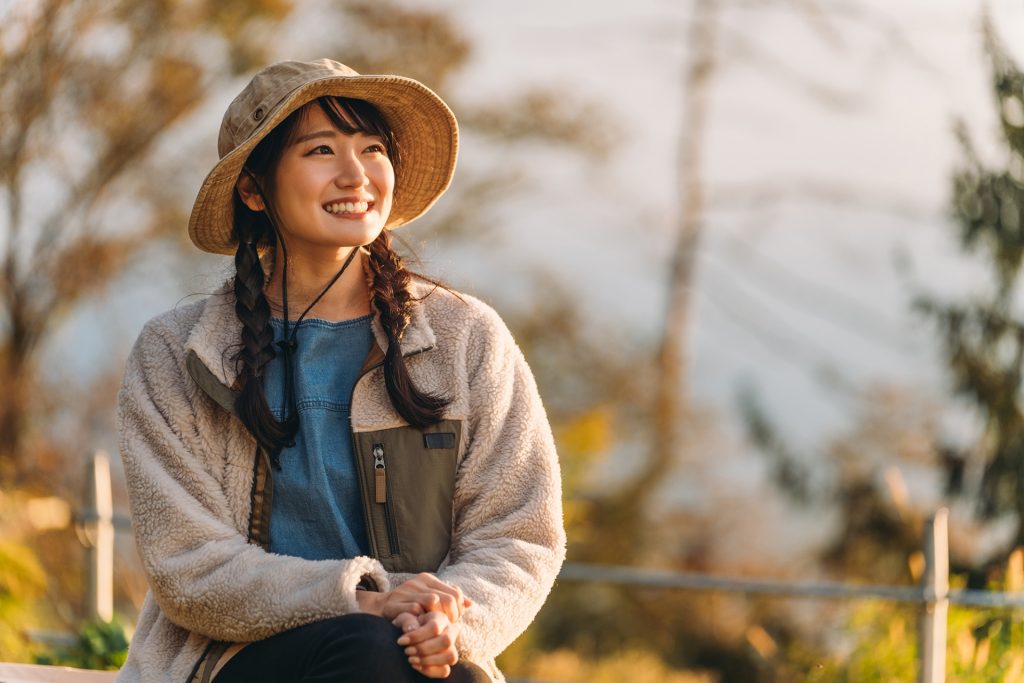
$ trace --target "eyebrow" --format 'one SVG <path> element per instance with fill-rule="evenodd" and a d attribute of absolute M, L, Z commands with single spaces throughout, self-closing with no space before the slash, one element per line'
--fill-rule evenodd
<path fill-rule="evenodd" d="M 326 137 L 331 138 L 336 137 L 338 133 L 332 130 L 323 130 L 306 134 L 299 137 L 292 142 L 292 146 L 316 138 Z"/>

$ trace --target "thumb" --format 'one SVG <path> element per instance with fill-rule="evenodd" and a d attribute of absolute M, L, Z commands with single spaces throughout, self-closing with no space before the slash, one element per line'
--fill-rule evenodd
<path fill-rule="evenodd" d="M 402 612 L 393 619 L 391 623 L 400 629 L 405 633 L 415 629 L 418 625 L 418 619 L 412 614 L 408 612 Z"/>

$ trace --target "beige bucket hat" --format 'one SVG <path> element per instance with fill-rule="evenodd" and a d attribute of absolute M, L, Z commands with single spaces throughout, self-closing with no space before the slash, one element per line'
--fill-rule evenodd
<path fill-rule="evenodd" d="M 367 100 L 379 110 L 392 130 L 402 153 L 402 163 L 396 171 L 396 196 L 385 228 L 394 228 L 414 220 L 428 210 L 449 186 L 455 169 L 458 147 L 458 126 L 453 113 L 439 96 L 414 79 L 393 75 L 362 75 L 335 60 L 322 59 L 310 62 L 290 61 L 279 62 L 260 70 L 229 106 L 222 121 L 218 142 L 220 160 L 204 180 L 194 204 L 189 222 L 189 237 L 200 250 L 220 254 L 232 255 L 237 247 L 231 237 L 233 218 L 233 193 L 244 163 L 257 144 L 292 112 L 309 102 L 323 96 L 338 96 Z"/>

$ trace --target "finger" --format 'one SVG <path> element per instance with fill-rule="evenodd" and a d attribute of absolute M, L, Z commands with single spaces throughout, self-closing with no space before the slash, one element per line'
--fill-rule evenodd
<path fill-rule="evenodd" d="M 449 629 L 450 623 L 445 615 L 439 612 L 431 612 L 418 618 L 419 626 L 413 630 L 406 633 L 397 640 L 398 644 L 402 646 L 415 646 L 423 642 L 437 637 Z"/>
<path fill-rule="evenodd" d="M 406 632 L 397 641 L 399 645 L 408 649 L 417 647 L 423 643 L 438 637 L 443 630 L 431 622 L 427 624 L 423 624 L 412 630 Z M 408 654 L 413 654 L 417 652 L 413 651 Z"/>
<path fill-rule="evenodd" d="M 462 614 L 463 609 L 460 602 L 456 602 L 456 599 L 447 593 L 436 593 L 437 601 L 434 606 L 428 609 L 428 611 L 436 611 L 444 613 L 452 623 L 459 620 Z"/>
<path fill-rule="evenodd" d="M 459 610 L 454 607 L 451 596 L 432 591 L 425 593 L 418 593 L 410 597 L 416 601 L 420 608 L 417 614 L 426 614 L 432 612 L 438 612 L 444 614 L 450 622 L 458 621 L 460 615 Z"/>
<path fill-rule="evenodd" d="M 392 620 L 392 624 L 401 630 L 403 633 L 414 630 L 419 626 L 419 622 L 416 616 L 408 612 L 402 612 Z"/>
<path fill-rule="evenodd" d="M 458 662 L 459 658 L 458 653 L 454 646 L 452 646 L 432 654 L 421 655 L 417 655 L 420 666 L 427 667 L 448 665 L 453 666 Z"/>
<path fill-rule="evenodd" d="M 458 615 L 461 615 L 461 611 L 466 608 L 465 602 L 466 598 L 459 587 L 450 584 L 429 573 L 422 573 L 417 575 L 417 579 L 425 586 L 430 589 L 437 592 L 442 596 L 448 596 L 452 599 L 450 603 L 442 597 L 442 599 L 446 605 L 451 605 L 454 610 L 458 610 Z"/>
<path fill-rule="evenodd" d="M 391 597 L 385 601 L 381 607 L 381 615 L 388 619 L 395 619 L 399 614 L 408 613 L 418 617 L 426 611 L 419 601 L 402 599 Z"/>
<path fill-rule="evenodd" d="M 426 593 L 421 593 L 416 596 L 425 611 L 435 611 L 442 612 L 448 617 L 450 621 L 457 621 L 461 616 L 464 609 L 461 603 L 463 599 L 460 592 L 456 598 L 454 593 L 448 586 L 446 590 L 436 589 L 431 585 Z"/>
<path fill-rule="evenodd" d="M 408 657 L 417 657 L 421 658 L 437 655 L 441 655 L 449 651 L 454 652 L 454 639 L 446 632 L 439 635 L 417 643 L 413 643 L 405 647 L 404 652 Z M 443 657 L 436 663 L 455 663 L 446 661 Z"/>
<path fill-rule="evenodd" d="M 449 666 L 427 667 L 413 666 L 414 669 L 423 675 L 429 678 L 441 679 L 448 678 L 451 672 L 451 668 Z"/>
<path fill-rule="evenodd" d="M 451 624 L 436 636 L 417 643 L 411 644 L 404 649 L 404 653 L 411 658 L 418 658 L 425 661 L 427 665 L 438 664 L 445 664 L 454 665 L 459 659 L 457 644 L 460 628 L 460 624 Z"/>
<path fill-rule="evenodd" d="M 455 604 L 454 600 L 449 594 L 430 591 L 430 592 L 419 594 L 415 597 L 422 609 L 422 613 L 437 612 L 442 613 L 452 622 L 457 621 L 461 616 L 461 609 Z"/>
<path fill-rule="evenodd" d="M 427 610 L 437 610 L 444 611 L 452 621 L 460 619 L 463 613 L 472 603 L 462 592 L 460 588 L 444 581 L 432 574 L 424 572 L 404 582 L 391 592 L 404 596 L 411 596 L 426 593 L 435 593 L 438 597 L 438 602 L 423 603 L 423 607 Z"/>
<path fill-rule="evenodd" d="M 439 579 L 434 575 L 429 573 L 420 573 L 404 582 L 394 589 L 395 592 L 408 592 L 412 593 L 431 592 L 451 592 L 452 586 Z"/>

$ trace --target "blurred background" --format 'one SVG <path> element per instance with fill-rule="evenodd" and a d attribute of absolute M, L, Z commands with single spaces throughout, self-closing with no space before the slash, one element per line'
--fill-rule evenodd
<path fill-rule="evenodd" d="M 456 182 L 431 213 L 399 234 L 416 268 L 489 301 L 510 324 L 536 375 L 556 434 L 564 473 L 570 560 L 580 567 L 620 565 L 742 578 L 910 586 L 922 581 L 922 535 L 934 510 L 947 508 L 953 586 L 1016 592 L 1024 585 L 1024 404 L 1020 392 L 1024 334 L 1018 279 L 1024 248 L 1024 7 L 1016 0 L 578 0 L 502 2 L 495 0 L 0 0 L 0 661 L 63 662 L 86 667 L 117 667 L 146 589 L 131 537 L 113 423 L 115 398 L 125 357 L 147 318 L 212 292 L 231 273 L 231 259 L 203 256 L 189 245 L 185 229 L 194 194 L 214 162 L 220 115 L 257 68 L 276 59 L 330 56 L 365 73 L 399 73 L 423 81 L 452 105 L 464 132 Z M 511 678 L 540 681 L 910 681 L 916 676 L 917 608 L 892 602 L 807 600 L 620 585 L 571 578 L 561 580 L 533 626 L 498 660 Z M 1024 633 L 1018 610 L 951 610 L 947 681 L 1024 681 Z M 115 545 L 113 621 L 91 609 L 86 545 L 96 545 L 98 504 L 84 496 L 95 452 L 110 454 Z"/>

